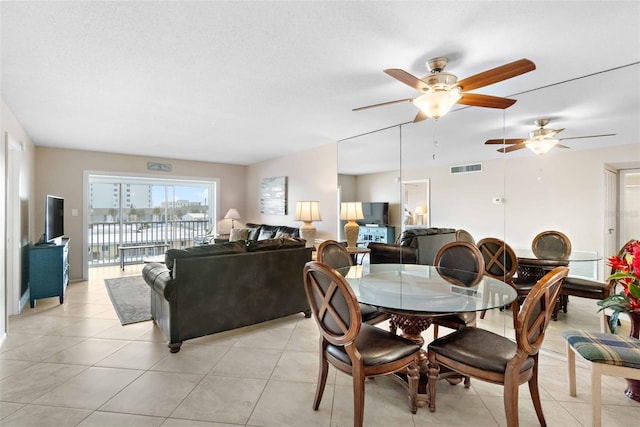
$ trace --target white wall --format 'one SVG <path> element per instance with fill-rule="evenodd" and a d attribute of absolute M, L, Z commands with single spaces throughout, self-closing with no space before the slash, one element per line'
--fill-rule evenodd
<path fill-rule="evenodd" d="M 246 184 L 246 216 L 243 214 L 243 222 L 249 222 L 300 227 L 303 223 L 294 220 L 296 202 L 302 200 L 319 200 L 322 221 L 313 223 L 317 230 L 317 240 L 337 239 L 337 146 L 334 142 L 316 148 L 248 166 Z M 263 178 L 287 176 L 288 180 L 288 215 L 261 215 L 260 210 L 260 183 Z"/>
<path fill-rule="evenodd" d="M 0 165 L 0 218 L 3 225 L 0 229 L 0 257 L 3 261 L 0 265 L 0 317 L 0 336 L 4 336 L 7 328 L 7 315 L 16 313 L 17 301 L 7 301 L 7 288 L 12 287 L 12 294 L 19 298 L 21 285 L 20 280 L 12 283 L 7 282 L 5 266 L 7 255 L 5 247 L 6 237 L 5 231 L 7 205 L 6 201 L 7 195 L 6 191 L 7 135 L 22 144 L 23 150 L 20 154 L 19 177 L 19 188 L 21 225 L 19 240 L 13 248 L 15 256 L 20 257 L 22 246 L 28 242 L 33 232 L 33 206 L 30 202 L 34 191 L 34 147 L 30 139 L 13 113 L 3 100 L 0 100 L 0 141 L 1 160 Z M 7 311 L 7 303 L 11 304 L 11 310 Z M 11 223 L 6 226 L 11 228 Z"/>
<path fill-rule="evenodd" d="M 500 237 L 516 248 L 529 248 L 533 237 L 541 231 L 552 229 L 560 230 L 570 237 L 574 251 L 594 251 L 606 257 L 611 254 L 604 254 L 604 167 L 637 167 L 640 163 L 640 145 L 633 144 L 602 149 L 556 151 L 544 156 L 510 158 L 483 162 L 483 172 L 466 174 L 450 175 L 448 166 L 402 171 L 402 178 L 406 180 L 428 178 L 430 182 L 431 225 L 435 227 L 465 228 L 478 240 L 484 237 Z M 395 182 L 396 172 L 356 176 L 357 198 L 361 200 L 389 201 L 393 205 L 400 203 L 401 191 Z M 501 196 L 506 201 L 501 205 L 492 204 L 492 198 Z M 401 219 L 394 215 L 390 221 L 399 228 Z M 599 277 L 603 278 L 604 259 L 599 266 Z"/>

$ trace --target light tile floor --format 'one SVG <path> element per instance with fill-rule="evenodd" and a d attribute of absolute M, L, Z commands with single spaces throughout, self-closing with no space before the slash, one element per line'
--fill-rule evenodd
<path fill-rule="evenodd" d="M 301 426 L 349 426 L 353 424 L 351 378 L 332 369 L 319 411 L 312 410 L 317 372 L 318 333 L 313 320 L 297 315 L 245 328 L 187 341 L 179 353 L 170 354 L 163 336 L 151 321 L 121 327 L 103 283 L 103 278 L 140 274 L 142 266 L 127 266 L 125 273 L 115 267 L 91 268 L 88 281 L 70 283 L 63 306 L 54 298 L 39 300 L 35 309 L 26 308 L 23 313 L 9 318 L 9 333 L 0 345 L 0 424 L 4 426 Z M 436 413 L 420 408 L 415 416 L 409 412 L 401 388 L 389 378 L 377 378 L 366 382 L 365 426 L 505 426 L 501 387 L 472 379 L 471 389 L 440 383 Z M 568 312 L 550 325 L 540 357 L 540 383 L 543 408 L 549 426 L 590 426 L 590 380 L 586 366 L 578 364 L 578 398 L 568 396 L 564 342 L 559 333 L 565 328 L 599 329 L 594 301 L 573 298 Z M 640 415 L 640 405 L 623 396 L 625 380 L 605 378 L 603 386 L 603 426 L 636 426 Z M 477 326 L 512 335 L 510 311 L 492 310 Z M 520 387 L 520 426 L 538 426 L 527 385 Z M 424 335 L 427 343 L 431 338 L 428 330 Z"/>

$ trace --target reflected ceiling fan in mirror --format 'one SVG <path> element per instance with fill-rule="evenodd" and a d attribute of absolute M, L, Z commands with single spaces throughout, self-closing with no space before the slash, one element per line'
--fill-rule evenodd
<path fill-rule="evenodd" d="M 455 103 L 471 106 L 504 109 L 514 104 L 517 100 L 493 96 L 466 92 L 503 81 L 531 71 L 536 68 L 534 63 L 527 59 L 521 59 L 483 72 L 466 78 L 460 81 L 454 74 L 443 71 L 449 60 L 443 56 L 429 60 L 426 64 L 431 72 L 420 79 L 401 69 L 387 69 L 383 71 L 399 81 L 419 91 L 420 95 L 414 98 L 409 98 L 376 104 L 352 109 L 358 111 L 370 108 L 405 102 L 411 102 L 420 110 L 413 121 L 418 122 L 430 117 L 437 119 L 447 113 Z"/>
<path fill-rule="evenodd" d="M 510 145 L 496 150 L 502 153 L 507 153 L 525 148 L 528 148 L 536 154 L 544 154 L 554 147 L 563 148 L 571 148 L 558 142 L 564 140 L 613 136 L 616 134 L 607 134 L 560 138 L 554 137 L 565 129 L 547 129 L 544 127 L 550 123 L 550 119 L 539 119 L 534 122 L 539 128 L 528 133 L 530 138 L 516 139 L 495 139 L 487 140 L 484 144 L 491 145 Z"/>

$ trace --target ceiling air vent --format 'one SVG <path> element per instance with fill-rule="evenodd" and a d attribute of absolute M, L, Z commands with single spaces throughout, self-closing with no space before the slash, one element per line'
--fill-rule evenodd
<path fill-rule="evenodd" d="M 450 167 L 450 174 L 456 174 L 471 173 L 482 172 L 482 163 L 477 163 L 475 164 L 462 165 L 454 166 Z"/>

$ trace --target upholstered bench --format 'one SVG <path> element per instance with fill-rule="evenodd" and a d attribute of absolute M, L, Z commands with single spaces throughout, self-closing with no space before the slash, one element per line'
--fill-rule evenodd
<path fill-rule="evenodd" d="M 576 397 L 575 353 L 579 354 L 584 360 L 590 363 L 591 373 L 592 403 L 592 425 L 596 427 L 601 425 L 601 375 L 606 375 L 640 380 L 640 340 L 636 338 L 605 333 L 576 330 L 566 330 L 561 333 L 567 342 L 567 354 L 570 395 Z"/>

